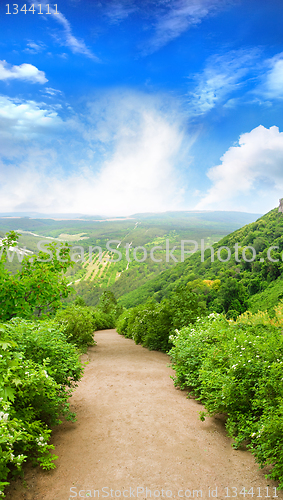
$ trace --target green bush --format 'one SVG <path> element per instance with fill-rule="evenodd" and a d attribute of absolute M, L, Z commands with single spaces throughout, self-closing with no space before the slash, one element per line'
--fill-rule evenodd
<path fill-rule="evenodd" d="M 26 358 L 31 360 L 36 363 L 43 365 L 44 361 L 48 360 L 47 372 L 58 384 L 65 385 L 70 387 L 82 377 L 83 369 L 78 357 L 78 352 L 75 346 L 67 342 L 66 336 L 63 332 L 61 327 L 53 321 L 34 322 L 18 318 L 13 318 L 10 322 L 5 324 L 5 333 L 10 339 L 15 341 L 17 345 L 14 348 L 15 351 L 23 353 Z"/>
<path fill-rule="evenodd" d="M 159 350 L 166 352 L 171 346 L 169 339 L 169 333 L 172 323 L 172 317 L 170 309 L 167 302 L 164 301 L 160 304 L 153 301 L 148 301 L 145 305 L 139 306 L 136 309 L 135 318 L 131 329 L 132 337 L 136 344 L 140 344 L 151 350 Z"/>
<path fill-rule="evenodd" d="M 132 338 L 132 330 L 133 324 L 135 320 L 136 312 L 137 308 L 132 308 L 124 311 L 117 320 L 116 327 L 118 333 L 123 335 L 127 338 Z"/>
<path fill-rule="evenodd" d="M 51 432 L 50 426 L 61 423 L 62 416 L 74 421 L 74 414 L 70 411 L 68 400 L 75 383 L 82 375 L 82 367 L 79 361 L 79 353 L 76 348 L 68 343 L 61 330 L 50 321 L 34 323 L 16 318 L 5 324 L 0 325 L 0 478 L 0 494 L 4 496 L 3 492 L 8 474 L 20 471 L 23 463 L 28 459 L 46 469 L 51 469 L 55 467 L 53 462 L 57 457 L 49 452 L 55 447 L 48 444 Z"/>
<path fill-rule="evenodd" d="M 226 320 L 225 316 L 212 313 L 206 319 L 198 319 L 193 327 L 184 328 L 170 337 L 174 346 L 169 353 L 172 359 L 173 367 L 176 372 L 175 385 L 183 388 L 189 388 L 205 406 L 206 412 L 201 412 L 201 418 L 223 412 L 228 416 L 226 426 L 229 434 L 233 439 L 236 448 L 244 444 L 252 451 L 261 467 L 273 465 L 272 471 L 268 477 L 279 480 L 281 489 L 283 485 L 283 452 L 282 448 L 283 430 L 282 418 L 283 414 L 283 383 L 282 374 L 283 352 L 283 338 L 281 328 L 267 323 L 265 316 L 261 323 L 259 314 L 254 318 L 246 315 L 235 322 Z"/>
<path fill-rule="evenodd" d="M 119 316 L 123 311 L 123 307 L 119 306 L 115 297 L 113 293 L 109 291 L 105 291 L 101 294 L 98 305 L 89 309 L 93 319 L 93 326 L 94 330 L 98 330 L 109 329 L 115 328 L 117 320 Z"/>
<path fill-rule="evenodd" d="M 93 338 L 96 327 L 93 317 L 92 313 L 89 308 L 80 306 L 70 305 L 66 309 L 58 311 L 55 318 L 55 322 L 62 327 L 64 333 L 67 337 L 69 341 L 77 346 L 83 350 L 86 350 L 87 346 L 93 345 L 95 343 Z"/>
<path fill-rule="evenodd" d="M 152 350 L 159 350 L 166 352 L 171 348 L 172 344 L 170 340 L 170 335 L 176 328 L 180 328 L 184 325 L 194 323 L 199 315 L 203 313 L 204 307 L 198 303 L 197 295 L 186 288 L 182 287 L 172 294 L 168 299 L 164 299 L 159 303 L 152 299 L 148 300 L 145 304 L 140 305 L 123 313 L 118 320 L 116 325 L 118 333 L 122 334 L 134 340 L 136 344 L 140 344 Z"/>
<path fill-rule="evenodd" d="M 79 306 L 85 307 L 88 305 L 85 302 L 85 301 L 82 297 L 78 296 L 75 298 L 74 305 Z"/>
<path fill-rule="evenodd" d="M 103 313 L 108 314 L 115 310 L 117 306 L 117 301 L 112 291 L 104 291 L 100 297 L 98 307 Z"/>
<path fill-rule="evenodd" d="M 99 309 L 91 309 L 91 312 L 93 320 L 94 329 L 97 330 L 110 329 L 115 328 L 116 318 L 115 314 L 113 312 L 107 313 L 104 312 Z"/>
<path fill-rule="evenodd" d="M 169 297 L 169 302 L 171 310 L 172 320 L 172 330 L 179 329 L 190 324 L 195 323 L 196 319 L 204 314 L 205 310 L 205 305 L 203 302 L 199 302 L 197 294 L 193 292 L 187 287 L 182 286 L 175 290 Z"/>
<path fill-rule="evenodd" d="M 163 302 L 161 305 L 153 300 L 149 300 L 146 304 L 138 306 L 122 313 L 117 322 L 116 328 L 118 332 L 128 338 L 132 338 L 136 344 L 140 344 L 152 350 L 161 350 L 165 352 L 171 347 L 169 340 L 169 332 L 172 325 L 172 319 L 170 310 L 167 303 Z"/>

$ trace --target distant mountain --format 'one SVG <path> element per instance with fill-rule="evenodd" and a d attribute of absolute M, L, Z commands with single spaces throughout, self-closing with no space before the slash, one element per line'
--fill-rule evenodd
<path fill-rule="evenodd" d="M 244 212 L 234 211 L 209 211 L 193 210 L 191 211 L 172 211 L 157 213 L 139 213 L 131 215 L 131 217 L 140 220 L 144 220 L 151 221 L 160 220 L 164 219 L 168 221 L 170 220 L 175 221 L 175 220 L 208 221 L 216 221 L 223 222 L 241 224 L 239 223 L 246 224 L 254 221 L 258 218 L 264 214 L 257 214 Z"/>
<path fill-rule="evenodd" d="M 105 219 L 105 217 L 98 215 L 94 215 L 90 216 L 77 213 L 50 213 L 46 214 L 35 212 L 8 212 L 4 213 L 0 213 L 0 218 L 20 218 L 43 219 L 63 219 L 70 220 L 68 219 L 74 220 L 82 218 L 83 219 L 93 218 L 98 219 Z"/>
<path fill-rule="evenodd" d="M 243 212 L 223 211 L 177 211 L 173 212 L 135 214 L 128 217 L 105 217 L 100 215 L 66 214 L 13 213 L 0 214 L 0 232 L 19 229 L 34 232 L 39 232 L 43 235 L 56 237 L 61 233 L 66 233 L 73 234 L 83 232 L 89 232 L 94 235 L 106 232 L 115 234 L 124 230 L 134 228 L 137 222 L 146 225 L 148 229 L 156 226 L 161 227 L 167 231 L 174 229 L 188 230 L 192 229 L 208 229 L 208 232 L 218 229 L 222 235 L 226 234 L 244 225 L 254 221 L 263 214 L 256 214 Z"/>
<path fill-rule="evenodd" d="M 243 223 L 248 223 L 253 221 L 263 214 L 257 214 L 234 211 L 196 211 L 174 211 L 150 213 L 139 213 L 126 216 L 109 216 L 93 214 L 95 215 L 76 213 L 50 213 L 46 214 L 35 212 L 12 212 L 0 213 L 0 218 L 20 219 L 25 218 L 32 219 L 71 220 L 96 221 L 100 220 L 102 221 L 127 220 L 131 219 L 152 221 L 169 220 L 189 220 L 217 220 L 228 223 L 234 221 L 238 224 L 241 220 Z"/>

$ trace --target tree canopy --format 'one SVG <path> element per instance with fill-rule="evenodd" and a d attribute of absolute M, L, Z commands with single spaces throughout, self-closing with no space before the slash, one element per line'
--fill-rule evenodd
<path fill-rule="evenodd" d="M 13 276 L 5 267 L 8 252 L 15 251 L 17 246 L 17 242 L 19 235 L 14 231 L 9 231 L 2 240 L 0 248 L 0 321 L 6 321 L 16 316 L 25 318 L 38 317 L 49 315 L 55 312 L 61 304 L 61 299 L 67 297 L 72 291 L 68 284 L 64 274 L 69 267 L 73 265 L 70 254 L 71 247 L 67 244 L 50 243 L 46 245 L 46 251 L 40 251 L 38 255 L 26 256 L 23 257 L 20 270 Z"/>

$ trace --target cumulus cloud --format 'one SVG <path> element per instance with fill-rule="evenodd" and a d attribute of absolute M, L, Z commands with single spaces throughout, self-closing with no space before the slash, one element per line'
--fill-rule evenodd
<path fill-rule="evenodd" d="M 265 62 L 270 68 L 266 75 L 264 84 L 263 85 L 263 94 L 268 98 L 283 98 L 283 52 L 275 56 L 271 59 Z"/>
<path fill-rule="evenodd" d="M 30 138 L 32 135 L 48 129 L 58 127 L 62 122 L 58 115 L 58 113 L 51 108 L 43 108 L 40 104 L 33 101 L 22 101 L 18 99 L 14 99 L 4 96 L 0 96 L 0 139 L 5 139 L 10 138 L 10 140 L 22 138 Z"/>
<path fill-rule="evenodd" d="M 231 51 L 223 55 L 215 55 L 209 59 L 202 73 L 195 75 L 196 88 L 189 94 L 190 104 L 190 110 L 193 115 L 201 115 L 207 113 L 219 103 L 224 103 L 231 94 L 239 89 L 245 84 L 248 74 L 254 66 L 259 54 L 257 50 L 254 49 L 249 51 L 245 50 Z M 233 101 L 230 99 L 230 103 Z"/>
<path fill-rule="evenodd" d="M 52 145 L 48 148 L 36 148 L 26 151 L 25 156 L 16 161 L 11 160 L 9 169 L 5 168 L 5 162 L 2 157 L 2 176 L 0 184 L 0 211 L 19 210 L 35 210 L 45 212 L 77 212 L 95 214 L 121 215 L 144 211 L 161 211 L 178 207 L 182 199 L 182 188 L 176 167 L 182 150 L 184 137 L 182 119 L 177 112 L 164 111 L 160 103 L 152 98 L 137 94 L 118 96 L 120 95 L 101 97 L 98 103 L 89 103 L 89 119 L 83 124 L 73 120 L 73 133 L 81 136 L 80 151 L 82 155 L 76 166 L 74 157 L 71 171 L 66 175 L 59 152 Z M 98 158 L 96 150 L 100 151 Z"/>
<path fill-rule="evenodd" d="M 230 148 L 221 158 L 222 163 L 210 169 L 207 174 L 212 183 L 212 187 L 197 205 L 197 209 L 214 209 L 227 210 L 231 209 L 262 212 L 267 211 L 274 207 L 283 195 L 283 132 L 280 133 L 278 127 L 273 126 L 269 129 L 260 125 L 251 131 L 240 136 L 239 144 Z"/>
<path fill-rule="evenodd" d="M 34 65 L 24 63 L 18 66 L 15 65 L 13 66 L 9 64 L 3 59 L 0 63 L 0 80 L 7 80 L 16 79 L 29 81 L 33 83 L 39 83 L 43 84 L 48 81 L 45 76 L 45 72 L 38 70 Z"/>

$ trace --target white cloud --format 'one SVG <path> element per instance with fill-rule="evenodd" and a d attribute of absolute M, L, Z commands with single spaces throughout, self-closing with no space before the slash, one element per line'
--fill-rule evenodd
<path fill-rule="evenodd" d="M 0 80 L 5 80 L 16 79 L 25 80 L 29 81 L 33 83 L 39 83 L 43 84 L 48 81 L 45 76 L 45 72 L 38 70 L 34 65 L 24 63 L 18 66 L 13 66 L 9 64 L 3 59 L 0 63 Z"/>
<path fill-rule="evenodd" d="M 242 96 L 241 101 L 251 104 L 256 104 L 260 105 L 271 106 L 273 101 L 279 99 L 283 99 L 283 52 L 281 52 L 271 58 L 263 60 L 257 62 L 255 57 L 255 73 L 252 83 L 254 84 L 252 89 L 247 92 L 245 96 Z M 232 107 L 233 105 L 233 98 L 232 100 Z"/>
<path fill-rule="evenodd" d="M 27 47 L 24 49 L 24 53 L 25 52 L 33 54 L 36 54 L 43 51 L 45 48 L 46 47 L 42 42 L 36 43 L 32 41 L 30 41 L 27 43 Z"/>
<path fill-rule="evenodd" d="M 50 96 L 57 96 L 61 94 L 62 96 L 62 91 L 61 91 L 57 89 L 55 89 L 51 87 L 45 87 L 44 90 L 40 91 L 44 94 L 46 94 Z"/>
<path fill-rule="evenodd" d="M 107 5 L 106 14 L 107 16 L 113 24 L 116 24 L 127 18 L 128 16 L 136 11 L 138 7 L 131 1 L 118 1 L 118 2 L 114 0 L 113 2 L 109 3 L 109 5 Z"/>
<path fill-rule="evenodd" d="M 224 55 L 214 55 L 208 62 L 202 73 L 194 76 L 197 84 L 195 90 L 189 94 L 190 100 L 190 110 L 193 115 L 200 115 L 206 113 L 216 106 L 217 104 L 226 100 L 230 94 L 236 91 L 244 85 L 249 72 L 255 65 L 258 55 L 258 51 L 254 49 L 249 51 L 242 50 L 229 52 Z M 231 104 L 232 99 L 228 100 Z"/>
<path fill-rule="evenodd" d="M 0 139 L 5 139 L 9 138 L 10 140 L 22 138 L 27 139 L 33 135 L 41 131 L 58 127 L 62 122 L 55 110 L 51 108 L 50 109 L 44 108 L 39 104 L 33 101 L 21 101 L 17 99 L 12 99 L 5 96 L 0 96 Z"/>
<path fill-rule="evenodd" d="M 249 133 L 245 133 L 240 136 L 239 145 L 231 147 L 221 158 L 222 163 L 210 169 L 207 174 L 212 183 L 212 187 L 195 208 L 201 209 L 240 210 L 262 212 L 267 211 L 274 207 L 283 195 L 283 132 L 280 133 L 278 127 L 274 126 L 268 129 L 260 125 Z"/>
<path fill-rule="evenodd" d="M 143 52 L 146 54 L 151 53 L 159 49 L 171 41 L 178 37 L 192 26 L 199 24 L 206 17 L 221 8 L 228 3 L 228 0 L 174 0 L 169 2 L 159 2 L 159 6 L 163 13 L 157 17 L 157 20 L 154 26 L 155 32 L 153 36 L 148 42 L 144 48 Z"/>
<path fill-rule="evenodd" d="M 267 72 L 265 81 L 263 87 L 263 93 L 269 98 L 283 98 L 283 53 L 280 53 L 271 59 L 265 62 L 272 68 Z"/>
<path fill-rule="evenodd" d="M 159 211 L 177 208 L 182 202 L 182 189 L 176 166 L 182 152 L 183 138 L 182 117 L 171 109 L 164 111 L 161 101 L 139 94 L 122 93 L 100 97 L 97 103 L 89 105 L 89 118 L 86 124 L 79 123 L 76 117 L 73 123 L 74 142 L 80 135 L 81 142 L 75 145 L 80 159 L 77 163 L 71 154 L 66 160 L 67 164 L 72 157 L 71 171 L 66 175 L 62 161 L 62 150 L 56 150 L 54 144 L 47 148 L 35 147 L 25 152 L 25 156 L 18 159 L 9 159 L 11 165 L 7 169 L 2 158 L 2 178 L 0 184 L 0 212 L 12 210 L 35 210 L 45 212 L 75 212 L 95 214 L 126 214 L 145 211 Z M 66 150 L 70 146 L 65 144 Z"/>
<path fill-rule="evenodd" d="M 57 11 L 45 0 L 40 1 L 42 2 L 35 2 L 36 6 L 42 5 L 42 8 L 48 4 L 49 6 L 50 15 L 46 16 L 49 18 L 51 17 L 63 26 L 63 35 L 64 41 L 60 39 L 61 44 L 69 47 L 73 53 L 79 53 L 84 55 L 96 61 L 99 61 L 98 57 L 94 55 L 91 51 L 86 45 L 84 41 L 78 39 L 72 34 L 72 30 L 70 22 L 66 18 L 58 9 Z M 56 37 L 58 40 L 58 33 Z"/>

